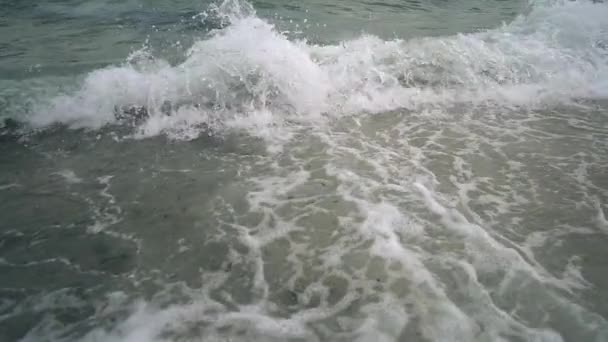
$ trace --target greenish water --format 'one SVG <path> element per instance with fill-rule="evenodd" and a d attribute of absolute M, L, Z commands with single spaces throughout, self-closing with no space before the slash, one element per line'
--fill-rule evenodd
<path fill-rule="evenodd" d="M 608 181 L 608 5 L 581 1 L 355 1 L 309 2 L 76 1 L 1 1 L 0 24 L 0 118 L 10 118 L 0 130 L 0 341 L 608 341 L 607 219 Z"/>

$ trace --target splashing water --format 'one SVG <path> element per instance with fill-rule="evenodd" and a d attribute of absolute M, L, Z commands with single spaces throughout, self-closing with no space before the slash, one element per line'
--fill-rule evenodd
<path fill-rule="evenodd" d="M 503 27 L 485 32 L 447 37 L 384 41 L 371 35 L 329 46 L 308 45 L 305 41 L 290 41 L 270 24 L 257 16 L 250 4 L 228 1 L 210 13 L 230 23 L 227 27 L 211 32 L 206 39 L 197 42 L 187 51 L 184 63 L 171 65 L 142 51 L 131 56 L 125 65 L 97 70 L 88 75 L 78 91 L 40 102 L 29 119 L 34 126 L 40 127 L 55 122 L 63 122 L 75 127 L 98 127 L 113 122 L 115 107 L 146 106 L 152 118 L 140 128 L 147 136 L 207 122 L 215 126 L 235 125 L 235 121 L 250 117 L 251 131 L 293 120 L 308 122 L 321 120 L 320 116 L 338 117 L 366 112 L 380 112 L 397 109 L 424 110 L 462 105 L 535 108 L 580 99 L 606 97 L 606 52 L 604 43 L 606 7 L 590 3 L 572 2 L 534 5 L 530 13 Z M 174 105 L 174 117 L 166 118 L 161 107 L 168 102 Z"/>
<path fill-rule="evenodd" d="M 36 317 L 19 339 L 23 341 L 250 341 L 603 341 L 608 339 L 608 296 L 603 268 L 608 192 L 605 169 L 608 150 L 608 54 L 606 48 L 608 5 L 581 1 L 535 1 L 511 22 L 489 30 L 447 36 L 384 40 L 368 33 L 333 45 L 292 38 L 243 1 L 227 1 L 208 10 L 201 18 L 220 23 L 188 48 L 178 63 L 168 62 L 145 49 L 132 53 L 125 63 L 91 71 L 75 89 L 36 98 L 33 104 L 12 107 L 36 131 L 14 145 L 26 144 L 29 152 L 6 148 L 6 155 L 15 159 L 6 174 L 30 165 L 35 172 L 2 178 L 0 195 L 14 196 L 5 218 L 17 228 L 2 232 L 0 266 L 15 278 L 32 279 L 31 273 L 48 264 L 77 279 L 75 284 L 48 276 L 50 287 L 35 291 L 15 280 L 0 291 L 19 291 L 18 300 L 0 298 L 0 324 L 10 324 L 29 315 Z M 115 113 L 123 108 L 145 108 L 146 117 L 125 130 Z M 48 212 L 38 201 L 39 196 L 60 196 Z M 37 208 L 32 223 L 27 208 Z"/>

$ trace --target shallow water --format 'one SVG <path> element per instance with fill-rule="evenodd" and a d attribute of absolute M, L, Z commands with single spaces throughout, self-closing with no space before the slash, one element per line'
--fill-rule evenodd
<path fill-rule="evenodd" d="M 215 4 L 187 1 L 60 1 L 39 4 L 5 0 L 0 25 L 0 117 L 15 119 L 20 127 L 2 127 L 0 142 L 0 341 L 608 341 L 608 280 L 606 273 L 608 230 L 608 5 L 582 1 L 347 1 L 291 3 L 229 1 Z M 142 107 L 149 116 L 140 120 L 116 119 L 116 112 Z"/>

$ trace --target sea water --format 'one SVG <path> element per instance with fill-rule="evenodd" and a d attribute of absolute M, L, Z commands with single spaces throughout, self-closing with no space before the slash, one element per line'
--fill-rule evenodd
<path fill-rule="evenodd" d="M 32 2 L 4 0 L 0 10 L 0 118 L 7 119 L 0 133 L 0 341 L 377 341 L 608 341 L 608 5 L 602 2 L 549 0 L 435 0 L 381 1 L 343 0 L 294 2 L 229 0 L 222 2 L 140 0 L 118 1 L 68 0 Z"/>

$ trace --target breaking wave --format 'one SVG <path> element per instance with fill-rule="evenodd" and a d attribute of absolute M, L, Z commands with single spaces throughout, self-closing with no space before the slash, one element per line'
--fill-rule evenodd
<path fill-rule="evenodd" d="M 497 107 L 535 107 L 606 96 L 608 92 L 608 52 L 607 47 L 608 5 L 578 1 L 546 1 L 533 3 L 529 13 L 521 15 L 510 23 L 489 31 L 451 36 L 387 41 L 368 35 L 334 45 L 312 45 L 304 41 L 291 41 L 271 24 L 256 15 L 252 6 L 245 2 L 227 1 L 206 15 L 227 23 L 190 47 L 182 64 L 173 65 L 142 50 L 132 54 L 124 64 L 96 70 L 88 74 L 77 91 L 36 101 L 28 120 L 33 127 L 42 127 L 58 122 L 74 127 L 97 128 L 117 121 L 116 112 L 128 108 L 144 108 L 148 119 L 138 124 L 139 132 L 148 136 L 166 132 L 188 132 L 184 137 L 196 136 L 201 127 L 218 129 L 235 126 L 256 131 L 290 122 L 314 122 L 321 118 L 400 109 L 447 108 L 461 104 Z"/>

